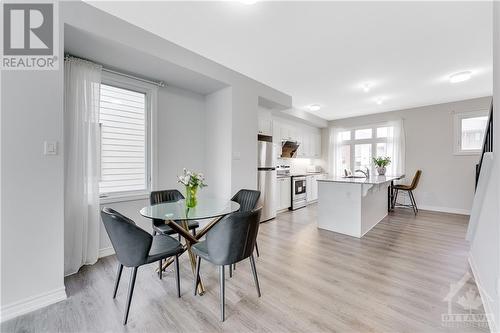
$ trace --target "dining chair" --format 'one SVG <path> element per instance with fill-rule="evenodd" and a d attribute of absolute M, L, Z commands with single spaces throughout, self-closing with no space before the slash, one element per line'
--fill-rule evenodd
<path fill-rule="evenodd" d="M 260 191 L 254 190 L 244 189 L 240 189 L 230 200 L 236 202 L 241 205 L 239 211 L 242 212 L 250 211 L 256 208 L 260 195 Z M 232 276 L 233 266 L 235 270 L 237 265 L 235 263 L 232 267 L 230 264 L 229 268 L 230 278 Z M 257 240 L 255 243 L 255 250 L 258 258 L 260 257 Z"/>
<path fill-rule="evenodd" d="M 394 202 L 393 206 L 397 206 L 410 207 L 413 209 L 415 215 L 417 215 L 418 211 L 418 207 L 415 198 L 413 194 L 413 190 L 415 190 L 418 185 L 422 172 L 421 170 L 417 170 L 414 176 L 410 185 L 404 185 L 400 184 L 394 185 L 395 193 L 394 198 Z M 398 191 L 407 191 L 410 199 L 411 204 L 410 205 L 398 204 L 397 201 Z"/>
<path fill-rule="evenodd" d="M 173 202 L 184 199 L 184 196 L 176 189 L 172 189 L 168 190 L 152 191 L 150 195 L 150 204 L 153 205 L 165 202 Z M 158 234 L 174 235 L 176 232 L 162 220 L 158 219 L 153 219 L 152 222 L 153 231 L 153 235 Z M 188 229 L 192 231 L 194 237 L 196 234 L 196 230 L 199 226 L 199 222 L 190 220 L 188 223 Z M 174 222 L 180 224 L 180 221 L 176 221 Z M 178 236 L 179 241 L 181 240 L 179 234 Z"/>
<path fill-rule="evenodd" d="M 225 271 L 224 267 L 241 261 L 250 257 L 250 262 L 258 297 L 261 297 L 260 288 L 253 253 L 256 239 L 259 227 L 261 208 L 250 211 L 238 212 L 228 215 L 221 220 L 208 232 L 204 241 L 194 244 L 192 247 L 193 253 L 199 257 L 197 259 L 194 288 L 195 296 L 197 292 L 197 286 L 200 276 L 201 258 L 219 267 L 220 297 L 221 321 L 225 321 Z"/>
<path fill-rule="evenodd" d="M 163 259 L 170 257 L 175 257 L 175 270 L 176 276 L 177 296 L 180 297 L 180 280 L 178 255 L 183 252 L 183 248 L 179 241 L 167 235 L 157 235 L 153 236 L 136 225 L 133 220 L 126 217 L 113 209 L 104 207 L 101 211 L 101 217 L 107 233 L 110 239 L 119 263 L 113 294 L 113 298 L 116 298 L 118 288 L 123 268 L 123 266 L 132 267 L 132 272 L 130 280 L 125 312 L 123 321 L 123 325 L 127 324 L 128 315 L 135 284 L 138 267 L 147 264 L 158 261 L 161 271 L 161 264 Z"/>

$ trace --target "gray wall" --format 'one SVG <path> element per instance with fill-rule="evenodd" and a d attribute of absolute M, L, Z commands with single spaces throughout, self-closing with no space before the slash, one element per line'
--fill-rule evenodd
<path fill-rule="evenodd" d="M 407 180 L 409 181 L 417 169 L 421 169 L 423 173 L 420 183 L 415 193 L 417 202 L 422 209 L 426 209 L 468 214 L 471 208 L 474 192 L 475 166 L 479 159 L 479 155 L 453 155 L 453 112 L 474 111 L 488 109 L 491 101 L 491 97 L 480 98 L 390 112 L 331 121 L 329 126 L 355 126 L 375 123 L 389 120 L 404 119 L 406 134 L 406 168 Z"/>

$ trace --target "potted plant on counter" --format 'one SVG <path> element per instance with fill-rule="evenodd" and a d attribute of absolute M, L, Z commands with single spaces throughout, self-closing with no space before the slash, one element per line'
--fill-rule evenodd
<path fill-rule="evenodd" d="M 386 166 L 390 164 L 391 162 L 391 158 L 388 156 L 384 157 L 373 157 L 373 161 L 376 166 L 376 168 L 378 175 L 385 175 L 386 171 Z"/>
<path fill-rule="evenodd" d="M 186 206 L 189 208 L 194 208 L 197 204 L 197 192 L 198 188 L 202 188 L 208 186 L 204 182 L 205 180 L 203 174 L 199 173 L 193 172 L 184 168 L 183 171 L 183 175 L 178 176 L 178 182 L 182 184 L 186 187 Z"/>

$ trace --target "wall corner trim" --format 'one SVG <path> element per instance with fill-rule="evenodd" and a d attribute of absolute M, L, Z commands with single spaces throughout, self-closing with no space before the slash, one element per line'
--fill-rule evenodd
<path fill-rule="evenodd" d="M 31 297 L 26 298 L 16 302 L 3 306 L 0 310 L 0 323 L 14 318 L 19 316 L 39 309 L 66 299 L 67 297 L 64 285 L 63 287 L 55 289 L 51 291 L 44 293 Z"/>
<path fill-rule="evenodd" d="M 478 288 L 479 292 L 483 305 L 486 314 L 490 314 L 494 313 L 492 309 L 491 298 L 487 295 L 486 295 L 482 285 L 480 277 L 478 274 L 478 272 L 472 253 L 469 252 L 468 261 L 476 284 Z M 495 316 L 487 316 L 489 328 L 490 332 L 498 332 L 497 329 L 498 327 L 495 322 Z"/>

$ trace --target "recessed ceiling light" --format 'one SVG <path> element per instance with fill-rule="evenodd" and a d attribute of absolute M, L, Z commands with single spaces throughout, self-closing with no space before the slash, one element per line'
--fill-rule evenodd
<path fill-rule="evenodd" d="M 450 75 L 449 79 L 450 83 L 457 83 L 469 80 L 471 78 L 472 72 L 470 71 L 465 71 L 461 72 Z"/>
<path fill-rule="evenodd" d="M 375 99 L 375 101 L 377 105 L 381 105 L 383 103 L 384 99 L 381 97 L 379 97 Z"/>
<path fill-rule="evenodd" d="M 321 108 L 322 107 L 318 104 L 311 104 L 313 105 L 309 105 L 308 108 L 311 111 L 319 111 Z"/>
<path fill-rule="evenodd" d="M 240 0 L 241 3 L 247 5 L 252 5 L 256 3 L 258 1 L 254 0 Z"/>
<path fill-rule="evenodd" d="M 362 84 L 362 88 L 364 92 L 369 92 L 372 87 L 373 87 L 373 83 L 371 82 L 366 82 Z"/>

